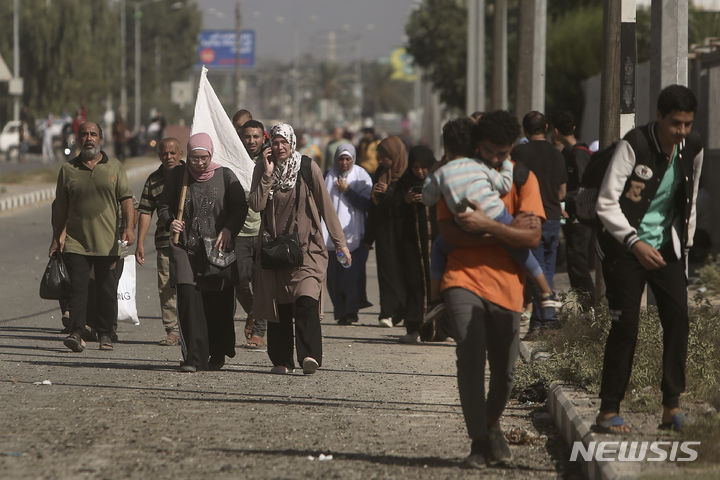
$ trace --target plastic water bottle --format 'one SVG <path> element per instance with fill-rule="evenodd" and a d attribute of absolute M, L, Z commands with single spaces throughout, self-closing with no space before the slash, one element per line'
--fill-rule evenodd
<path fill-rule="evenodd" d="M 343 268 L 350 268 L 350 265 L 347 257 L 343 252 L 339 251 L 337 251 L 337 258 L 338 262 L 342 265 Z"/>
<path fill-rule="evenodd" d="M 125 258 L 129 253 L 128 244 L 128 242 L 123 240 L 118 240 L 118 253 L 121 258 Z"/>

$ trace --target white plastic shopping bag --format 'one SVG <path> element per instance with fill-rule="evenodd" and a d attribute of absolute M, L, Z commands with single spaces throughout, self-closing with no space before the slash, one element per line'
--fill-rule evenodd
<path fill-rule="evenodd" d="M 222 166 L 230 168 L 239 180 L 247 195 L 250 189 L 254 164 L 241 141 L 232 123 L 207 78 L 207 68 L 203 66 L 199 84 L 191 130 L 191 134 L 206 133 L 211 137 L 214 149 L 213 160 Z"/>
<path fill-rule="evenodd" d="M 134 255 L 129 255 L 124 258 L 123 272 L 118 284 L 117 296 L 118 302 L 118 320 L 131 320 L 135 326 L 140 324 L 137 311 L 136 298 L 136 264 Z"/>

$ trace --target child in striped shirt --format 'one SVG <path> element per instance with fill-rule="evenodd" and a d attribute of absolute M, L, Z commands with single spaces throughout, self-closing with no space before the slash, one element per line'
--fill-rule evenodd
<path fill-rule="evenodd" d="M 515 219 L 508 212 L 501 198 L 512 189 L 514 164 L 508 159 L 504 160 L 499 170 L 490 167 L 483 160 L 465 157 L 452 160 L 428 176 L 423 187 L 423 202 L 430 207 L 435 204 L 443 197 L 449 209 L 456 215 L 472 207 L 467 201 L 474 201 L 488 217 L 507 225 Z M 528 248 L 516 248 L 502 244 L 515 261 L 523 266 L 541 291 L 542 297 L 541 304 L 543 308 L 557 308 L 561 305 L 548 283 L 538 261 Z M 441 241 L 433 250 L 431 258 L 431 276 L 444 273 L 447 255 L 453 248 Z"/>

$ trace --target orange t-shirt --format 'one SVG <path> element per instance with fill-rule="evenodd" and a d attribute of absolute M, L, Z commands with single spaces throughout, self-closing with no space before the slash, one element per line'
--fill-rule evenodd
<path fill-rule="evenodd" d="M 525 278 L 525 268 L 514 261 L 505 248 L 499 244 L 457 248 L 450 252 L 441 285 L 441 290 L 456 287 L 464 288 L 493 303 L 511 311 L 521 312 L 523 305 L 523 286 Z M 531 171 L 519 193 L 514 182 L 510 192 L 502 198 L 506 208 L 511 215 L 521 212 L 532 212 L 543 220 L 546 219 L 537 179 Z M 447 207 L 446 202 L 442 198 L 437 207 L 437 221 L 452 219 L 453 215 Z"/>

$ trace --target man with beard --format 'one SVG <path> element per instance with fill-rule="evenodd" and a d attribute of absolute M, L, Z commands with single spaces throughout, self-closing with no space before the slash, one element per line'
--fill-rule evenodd
<path fill-rule="evenodd" d="M 97 317 L 96 324 L 100 350 L 113 350 L 112 335 L 117 312 L 117 283 L 112 271 L 119 259 L 119 240 L 131 246 L 135 241 L 134 222 L 126 222 L 120 236 L 117 228 L 120 224 L 119 209 L 126 220 L 134 218 L 133 199 L 124 168 L 118 160 L 109 158 L 101 149 L 103 142 L 103 134 L 99 124 L 92 122 L 83 122 L 78 129 L 79 155 L 63 165 L 59 171 L 56 190 L 56 200 L 53 215 L 53 237 L 48 254 L 61 252 L 71 280 L 69 301 L 72 306 L 70 322 L 70 334 L 63 340 L 66 347 L 75 352 L 81 352 L 86 346 L 81 334 L 87 322 L 88 295 L 94 295 L 97 300 Z M 96 291 L 88 293 L 91 268 L 94 272 Z M 66 238 L 61 238 L 62 230 L 66 230 Z"/>

